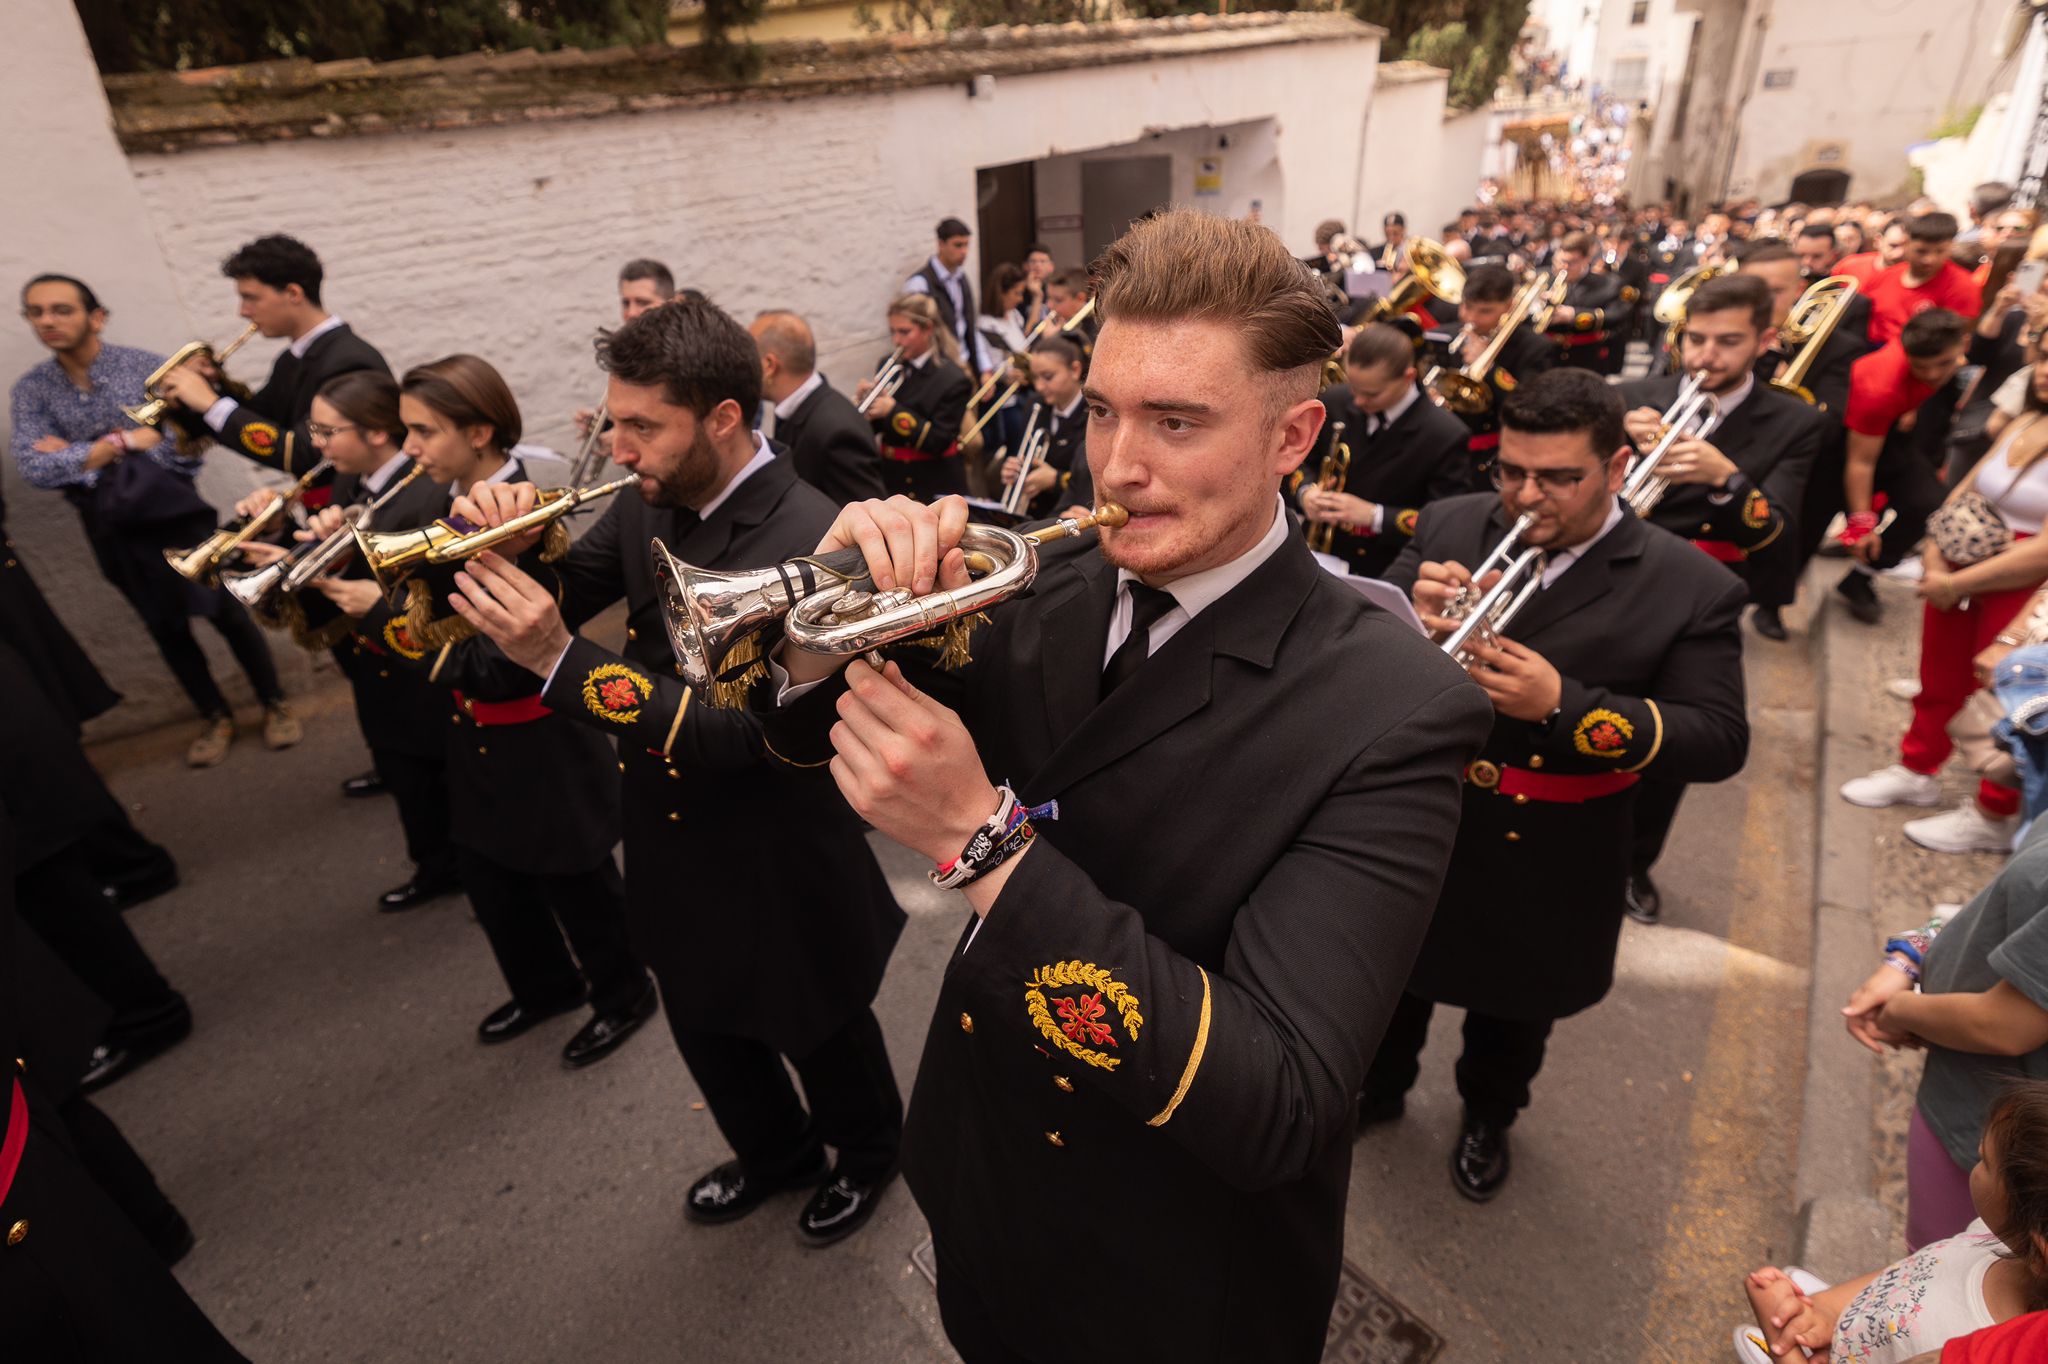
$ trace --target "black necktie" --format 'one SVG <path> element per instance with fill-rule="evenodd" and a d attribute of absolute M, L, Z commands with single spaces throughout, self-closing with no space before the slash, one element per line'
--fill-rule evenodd
<path fill-rule="evenodd" d="M 1386 419 L 1379 413 L 1367 413 L 1364 420 L 1364 438 L 1369 440 L 1376 436 L 1384 427 Z"/>
<path fill-rule="evenodd" d="M 1169 592 L 1152 588 L 1132 580 L 1127 586 L 1133 605 L 1131 629 L 1125 641 L 1112 653 L 1102 672 L 1100 696 L 1105 698 L 1140 669 L 1149 657 L 1149 629 L 1178 604 Z"/>

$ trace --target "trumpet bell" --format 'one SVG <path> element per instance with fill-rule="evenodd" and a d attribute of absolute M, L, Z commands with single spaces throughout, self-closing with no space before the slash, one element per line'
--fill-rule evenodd
<path fill-rule="evenodd" d="M 694 690 L 704 691 L 719 679 L 720 665 L 741 641 L 775 623 L 789 609 L 783 565 L 733 572 L 696 567 L 678 559 L 658 537 L 650 545 L 663 619 L 682 679 Z"/>
<path fill-rule="evenodd" d="M 1456 371 L 1446 371 L 1436 376 L 1432 388 L 1446 408 L 1462 414 L 1474 414 L 1486 411 L 1492 402 L 1489 387 L 1485 382 Z"/>
<path fill-rule="evenodd" d="M 258 610 L 284 580 L 291 566 L 284 559 L 259 569 L 243 572 L 221 574 L 220 584 L 234 599 L 247 608 Z"/>
<path fill-rule="evenodd" d="M 214 532 L 196 546 L 183 550 L 163 549 L 163 556 L 171 568 L 188 581 L 211 587 L 217 582 L 220 559 L 234 534 L 232 530 L 222 529 Z"/>
<path fill-rule="evenodd" d="M 389 601 L 395 601 L 402 582 L 426 566 L 429 553 L 462 535 L 462 530 L 443 521 L 437 521 L 426 526 L 409 530 L 380 532 L 366 530 L 357 522 L 350 529 L 359 554 Z"/>
<path fill-rule="evenodd" d="M 1439 243 L 1431 239 L 1418 237 L 1410 240 L 1405 258 L 1409 270 L 1430 294 L 1445 302 L 1455 305 L 1461 302 L 1464 283 L 1464 272 L 1458 262 L 1447 254 Z"/>

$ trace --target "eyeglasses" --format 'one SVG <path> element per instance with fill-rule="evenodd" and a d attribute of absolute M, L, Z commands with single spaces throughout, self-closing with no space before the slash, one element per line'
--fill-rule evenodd
<path fill-rule="evenodd" d="M 358 430 L 361 428 L 354 424 L 346 424 L 331 426 L 309 422 L 307 429 L 312 440 L 317 443 L 324 443 L 341 432 Z"/>
<path fill-rule="evenodd" d="M 1489 476 L 1496 489 L 1506 490 L 1511 485 L 1518 488 L 1532 478 L 1544 495 L 1564 495 L 1573 491 L 1594 471 L 1574 470 L 1526 470 L 1514 465 L 1496 461 L 1489 470 Z"/>

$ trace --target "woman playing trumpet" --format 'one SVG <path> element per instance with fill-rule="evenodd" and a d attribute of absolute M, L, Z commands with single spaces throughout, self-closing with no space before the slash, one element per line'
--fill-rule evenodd
<path fill-rule="evenodd" d="M 900 350 L 903 381 L 895 393 L 878 395 L 865 409 L 885 460 L 884 483 L 888 490 L 928 502 L 946 494 L 966 494 L 967 484 L 957 441 L 974 383 L 961 363 L 957 340 L 943 324 L 930 295 L 905 294 L 889 305 L 888 322 L 892 344 Z M 855 397 L 865 401 L 876 380 L 863 381 Z"/>

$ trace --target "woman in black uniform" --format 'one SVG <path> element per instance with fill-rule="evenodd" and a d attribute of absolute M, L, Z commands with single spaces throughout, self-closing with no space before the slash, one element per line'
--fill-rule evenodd
<path fill-rule="evenodd" d="M 451 570 L 407 581 L 394 608 L 369 581 L 323 579 L 322 591 L 359 619 L 357 634 L 453 690 L 452 722 L 445 726 L 451 829 L 459 875 L 513 995 L 478 1026 L 483 1043 L 503 1042 L 589 999 L 594 1014 L 563 1050 L 566 1064 L 579 1067 L 605 1056 L 652 1014 L 657 1000 L 653 983 L 631 949 L 625 924 L 623 883 L 612 853 L 620 831 L 615 755 L 603 736 L 551 712 L 540 700 L 541 679 L 513 664 L 451 612 L 444 601 Z M 406 432 L 405 453 L 452 495 L 484 482 L 524 480 L 529 476 L 507 452 L 520 437 L 522 417 L 498 372 L 475 356 L 457 355 L 408 371 L 401 384 L 400 410 Z M 519 560 L 521 568 L 552 585 L 563 537 L 551 533 Z"/>
<path fill-rule="evenodd" d="M 936 305 L 928 294 L 905 294 L 889 305 L 888 322 L 892 344 L 900 349 L 904 382 L 893 395 L 878 396 L 866 411 L 884 459 L 883 480 L 887 491 L 928 502 L 949 494 L 969 492 L 958 441 L 974 382 L 961 363 L 956 336 L 942 323 Z M 855 399 L 865 399 L 876 380 L 862 382 Z"/>

